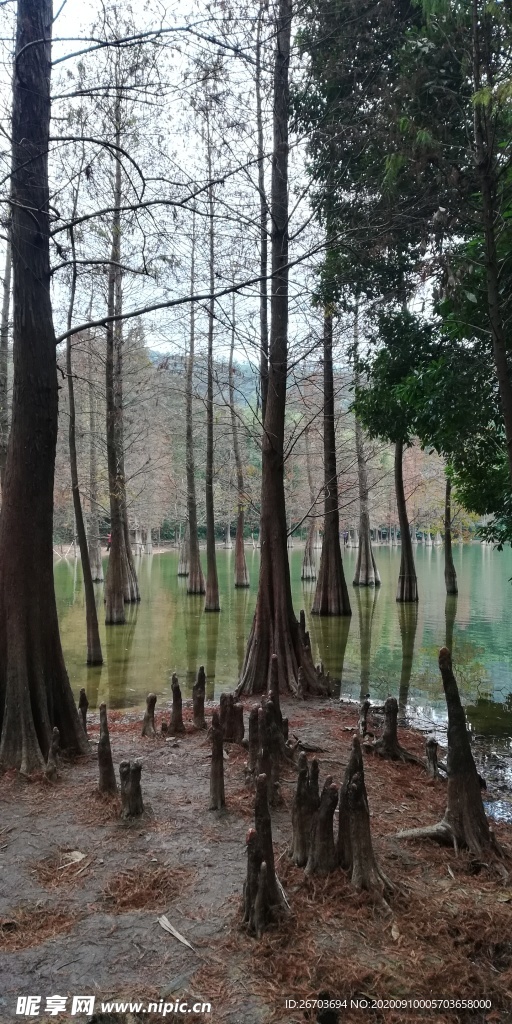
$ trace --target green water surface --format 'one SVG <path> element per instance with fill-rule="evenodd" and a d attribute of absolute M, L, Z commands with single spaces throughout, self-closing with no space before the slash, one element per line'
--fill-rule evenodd
<path fill-rule="evenodd" d="M 293 596 L 296 614 L 304 607 L 315 661 L 322 661 L 334 680 L 341 681 L 341 696 L 357 698 L 369 692 L 374 701 L 392 694 L 398 697 L 402 712 L 419 723 L 444 723 L 446 712 L 437 664 L 437 650 L 445 643 L 452 649 L 457 678 L 473 732 L 500 737 L 507 743 L 512 735 L 512 644 L 511 640 L 512 552 L 496 552 L 489 547 L 474 544 L 455 547 L 454 554 L 459 586 L 458 598 L 445 598 L 442 548 L 415 548 L 420 599 L 417 606 L 397 605 L 395 595 L 401 549 L 381 545 L 375 551 L 383 585 L 376 590 L 349 586 L 353 613 L 351 619 L 326 619 L 310 616 L 314 584 L 300 582 L 302 549 L 290 550 Z M 253 615 L 260 554 L 251 548 L 246 552 L 251 579 L 250 590 L 235 590 L 233 585 L 234 551 L 217 550 L 222 611 L 218 614 L 203 612 L 204 599 L 186 594 L 186 580 L 177 578 L 177 552 L 142 557 L 138 562 L 141 604 L 127 608 L 126 626 L 103 626 L 103 587 L 96 587 L 105 665 L 88 669 L 85 663 L 85 614 L 80 562 L 63 559 L 55 563 L 55 578 L 64 655 L 75 695 L 85 685 L 92 709 L 104 700 L 111 709 L 142 705 L 147 693 L 153 690 L 161 701 L 170 699 L 171 673 L 176 670 L 185 696 L 190 695 L 198 665 L 205 664 L 208 699 L 236 684 Z M 350 548 L 344 552 L 345 573 L 351 584 L 356 552 Z"/>

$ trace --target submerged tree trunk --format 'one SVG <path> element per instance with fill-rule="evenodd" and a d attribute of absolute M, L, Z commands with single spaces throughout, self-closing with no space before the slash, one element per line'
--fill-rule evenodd
<path fill-rule="evenodd" d="M 445 564 L 444 571 L 446 590 L 447 595 L 456 595 L 458 591 L 456 571 L 453 560 L 452 547 L 451 514 L 451 480 L 448 475 L 446 479 L 445 504 L 444 527 L 444 532 L 445 548 L 444 546 Z"/>
<path fill-rule="evenodd" d="M 92 579 L 96 582 L 104 582 L 99 525 L 98 502 L 98 484 L 96 438 L 96 399 L 94 385 L 92 379 L 92 360 L 91 341 L 90 337 L 88 342 L 89 406 L 89 429 L 90 433 L 89 454 L 89 474 L 90 508 L 88 531 L 88 545 Z"/>
<path fill-rule="evenodd" d="M 403 724 L 407 704 L 411 677 L 418 617 L 418 608 L 417 603 L 408 604 L 401 602 L 398 607 L 402 651 L 401 672 L 399 686 L 398 709 L 398 721 Z"/>
<path fill-rule="evenodd" d="M 68 434 L 70 461 L 70 468 L 74 514 L 81 559 L 86 611 L 87 665 L 101 665 L 103 662 L 93 581 L 89 559 L 89 552 L 79 486 L 76 440 L 76 416 L 72 362 L 72 352 L 71 337 L 68 336 L 66 343 L 66 366 L 68 389 L 69 415 Z M 76 263 L 74 263 L 72 277 L 71 295 L 69 305 L 67 327 L 71 330 L 76 284 Z M 70 229 L 72 255 L 75 260 L 75 250 L 73 229 Z"/>
<path fill-rule="evenodd" d="M 235 333 L 235 296 L 233 293 L 232 306 L 232 326 L 229 365 L 229 399 L 237 480 L 238 508 L 235 545 L 235 588 L 249 587 L 250 583 L 245 555 L 244 540 L 244 511 L 245 501 L 243 468 L 239 441 L 238 426 L 235 407 L 234 388 L 234 373 L 233 364 Z"/>
<path fill-rule="evenodd" d="M 0 328 L 0 484 L 3 492 L 7 451 L 9 427 L 8 418 L 8 349 L 10 294 L 11 290 L 11 269 L 12 263 L 10 223 L 7 224 L 6 231 L 7 236 L 5 258 L 5 267 L 2 290 L 3 294 Z"/>
<path fill-rule="evenodd" d="M 105 586 L 105 624 L 125 624 L 124 603 L 139 600 L 138 585 L 131 550 L 127 517 L 123 443 L 122 350 L 123 346 L 122 321 L 106 324 L 106 430 L 111 522 L 110 521 L 111 543 Z M 108 315 L 120 314 L 122 306 L 121 233 L 120 209 L 122 200 L 121 165 L 117 157 L 114 186 L 114 211 L 112 221 L 111 261 L 108 276 Z M 118 90 L 115 107 L 116 145 L 121 146 L 121 96 Z"/>
<path fill-rule="evenodd" d="M 287 547 L 287 530 L 284 485 L 284 433 L 286 398 L 288 343 L 288 162 L 289 64 L 291 21 L 291 0 L 279 0 L 276 28 L 276 50 L 274 80 L 274 148 L 272 170 L 272 270 L 271 323 L 268 390 L 262 443 L 261 540 L 260 572 L 256 608 L 237 694 L 265 691 L 269 682 L 272 654 L 278 655 L 279 689 L 297 691 L 299 669 L 303 668 L 303 688 L 318 692 L 319 684 L 310 654 L 304 647 L 293 610 Z"/>
<path fill-rule="evenodd" d="M 396 497 L 401 537 L 401 553 L 400 572 L 397 591 L 396 600 L 402 602 L 414 602 L 418 600 L 417 579 L 415 569 L 414 556 L 406 505 L 403 478 L 403 441 L 397 441 L 395 445 L 395 481 Z"/>
<path fill-rule="evenodd" d="M 187 487 L 187 503 L 189 538 L 189 555 L 187 593 L 192 594 L 205 594 L 204 576 L 201 568 L 197 527 L 197 509 L 195 479 L 194 443 L 193 434 L 193 381 L 195 350 L 195 320 L 194 303 L 190 304 L 190 322 L 189 353 L 187 363 L 186 386 L 186 465 Z M 190 289 L 193 296 L 195 285 L 195 210 L 192 225 L 192 247 Z"/>
<path fill-rule="evenodd" d="M 216 612 L 220 611 L 218 578 L 216 556 L 213 482 L 214 468 L 213 400 L 213 351 L 214 329 L 214 291 L 215 287 L 214 248 L 214 214 L 211 147 L 209 120 L 207 116 L 207 149 L 209 186 L 208 191 L 209 221 L 209 252 L 210 296 L 208 314 L 207 388 L 206 405 L 207 428 L 205 485 L 206 513 L 207 576 L 206 581 L 205 612 Z"/>
<path fill-rule="evenodd" d="M 343 568 L 339 535 L 339 509 L 335 430 L 333 369 L 332 356 L 332 315 L 326 311 L 324 317 L 324 473 L 325 477 L 324 490 L 324 531 L 321 558 L 312 613 L 320 615 L 351 615 L 351 608 Z"/>
<path fill-rule="evenodd" d="M 60 640 L 53 576 L 53 493 L 58 411 L 56 348 L 50 297 L 48 155 L 49 148 L 52 0 L 18 0 L 16 51 L 13 92 L 12 142 L 13 146 L 12 199 L 13 326 L 14 381 L 11 429 L 7 453 L 0 533 L 0 766 L 29 772 L 45 766 L 55 727 L 59 728 L 61 747 L 75 753 L 86 753 L 89 749 L 66 673 Z"/>

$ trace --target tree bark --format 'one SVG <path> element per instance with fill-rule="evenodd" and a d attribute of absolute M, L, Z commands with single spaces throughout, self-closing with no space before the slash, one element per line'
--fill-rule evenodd
<path fill-rule="evenodd" d="M 395 445 L 395 487 L 401 537 L 401 555 L 400 572 L 396 600 L 400 602 L 418 602 L 418 592 L 413 550 L 407 511 L 403 479 L 403 441 L 397 441 Z"/>
<path fill-rule="evenodd" d="M 339 536 L 339 506 L 335 430 L 334 393 L 332 351 L 332 316 L 327 310 L 324 315 L 324 514 L 324 531 L 321 558 L 312 613 L 320 615 L 351 615 L 351 608 L 343 568 Z"/>
<path fill-rule="evenodd" d="M 317 874 L 322 875 L 330 873 L 337 867 L 337 856 L 334 842 L 333 829 L 334 814 L 338 801 L 338 790 L 332 779 L 332 776 L 328 776 L 325 781 L 320 800 L 320 804 L 314 816 L 311 834 L 309 856 L 305 870 L 306 874 Z"/>
<path fill-rule="evenodd" d="M 188 518 L 185 527 L 183 539 L 180 546 L 177 574 L 180 577 L 186 577 L 189 575 L 190 553 L 190 535 Z"/>
<path fill-rule="evenodd" d="M 445 545 L 444 549 L 445 561 L 444 571 L 446 590 L 447 595 L 456 595 L 458 591 L 456 571 L 453 560 L 452 547 L 451 514 L 451 480 L 447 475 L 446 480 L 445 503 L 444 526 L 444 535 Z"/>
<path fill-rule="evenodd" d="M 86 753 L 89 747 L 81 725 L 62 656 L 53 579 L 53 491 L 57 430 L 57 384 L 56 347 L 50 296 L 48 154 L 49 144 L 52 12 L 51 0 L 18 0 L 16 50 L 13 92 L 12 143 L 12 194 L 13 332 L 14 377 L 12 419 L 5 471 L 0 536 L 0 766 L 28 772 L 44 767 L 55 726 L 59 729 L 62 747 L 74 753 Z"/>
<path fill-rule="evenodd" d="M 100 733 L 98 745 L 99 783 L 98 789 L 100 793 L 117 793 L 117 784 L 113 764 L 108 725 L 106 703 L 100 704 Z"/>
<path fill-rule="evenodd" d="M 244 518 L 245 498 L 243 468 L 239 442 L 238 425 L 235 407 L 234 386 L 234 371 L 233 364 L 235 333 L 235 296 L 233 293 L 232 306 L 232 324 L 229 363 L 229 399 L 234 451 L 237 477 L 238 508 L 235 547 L 235 587 L 240 588 L 249 587 L 250 584 L 244 549 Z"/>
<path fill-rule="evenodd" d="M 360 519 L 358 545 L 358 555 L 353 585 L 358 586 L 379 586 L 381 581 L 376 565 L 372 546 L 370 526 L 368 474 L 364 448 L 363 430 L 360 422 L 356 416 L 355 421 L 355 431 L 356 453 L 358 473 L 358 485 L 360 509 Z M 354 376 L 355 376 L 356 389 L 359 385 L 359 377 L 357 369 L 357 360 L 359 337 L 359 328 L 358 313 L 356 309 L 354 324 L 354 347 L 356 367 Z"/>
<path fill-rule="evenodd" d="M 206 518 L 207 575 L 206 579 L 205 612 L 220 612 L 218 576 L 216 558 L 214 500 L 213 486 L 214 466 L 213 398 L 213 363 L 215 270 L 214 263 L 214 209 L 211 148 L 209 117 L 207 111 L 207 153 L 209 186 L 208 187 L 209 251 L 210 296 L 208 314 L 207 384 L 206 407 L 207 432 L 206 445 L 206 463 L 205 482 Z"/>
<path fill-rule="evenodd" d="M 139 761 L 130 762 L 124 761 L 120 764 L 119 769 L 121 784 L 121 793 L 122 805 L 121 818 L 137 817 L 142 816 L 144 809 L 140 781 L 141 777 L 142 765 Z"/>
<path fill-rule="evenodd" d="M 268 292 L 267 285 L 268 263 L 268 208 L 265 185 L 265 173 L 264 162 L 265 158 L 261 85 L 262 62 L 261 58 L 264 5 L 259 4 L 255 60 L 256 64 L 255 86 L 256 100 L 258 172 L 258 185 L 260 204 L 260 336 L 260 380 L 262 419 L 262 425 L 265 421 L 268 387 L 268 371 L 269 336 L 268 327 Z"/>
<path fill-rule="evenodd" d="M 131 550 L 127 517 L 123 443 L 123 385 L 122 366 L 123 346 L 122 321 L 106 324 L 106 430 L 111 522 L 110 521 L 111 543 L 105 586 L 105 624 L 125 624 L 124 604 L 139 600 L 138 585 Z M 111 258 L 108 275 L 108 315 L 120 314 L 122 306 L 121 233 L 121 219 L 120 210 L 122 199 L 121 162 L 116 157 L 114 188 L 114 211 L 112 219 L 112 235 Z M 121 146 L 121 93 L 117 91 L 114 112 L 116 145 Z"/>
<path fill-rule="evenodd" d="M 197 508 L 195 482 L 195 470 L 193 428 L 193 381 L 195 346 L 195 320 L 194 303 L 190 304 L 190 322 L 189 353 L 187 363 L 186 388 L 186 465 L 187 487 L 187 502 L 189 537 L 189 556 L 187 594 L 205 594 L 205 583 L 200 561 L 199 546 L 197 527 Z M 193 216 L 190 289 L 193 296 L 195 287 L 195 210 Z"/>
<path fill-rule="evenodd" d="M 89 558 L 93 582 L 103 582 L 104 577 L 102 560 L 98 508 L 98 484 L 96 438 L 96 398 L 94 384 L 92 378 L 93 360 L 92 355 L 92 340 L 89 336 L 87 348 L 88 355 L 89 393 L 89 429 L 90 433 L 89 452 L 89 475 L 90 509 L 88 529 L 88 540 Z"/>
<path fill-rule="evenodd" d="M 0 327 L 0 483 L 3 493 L 9 431 L 8 412 L 8 349 L 9 327 L 9 311 L 10 305 L 12 256 L 11 249 L 11 225 L 9 221 L 5 230 L 7 236 L 5 258 L 5 268 L 2 289 L 3 294 Z"/>
<path fill-rule="evenodd" d="M 402 654 L 398 702 L 398 719 L 400 723 L 404 720 L 408 697 L 414 654 L 414 647 L 417 629 L 418 613 L 417 603 L 411 604 L 400 603 L 398 607 Z"/>
<path fill-rule="evenodd" d="M 209 810 L 219 810 L 225 807 L 224 772 L 223 733 L 220 723 L 218 712 L 214 711 L 212 716 L 211 735 L 212 750 L 211 763 L 210 786 L 210 799 Z"/>
<path fill-rule="evenodd" d="M 272 176 L 272 264 L 271 323 L 268 390 L 262 444 L 261 525 L 260 529 L 261 551 L 259 583 L 256 607 L 237 695 L 265 691 L 269 681 L 272 653 L 278 656 L 280 690 L 296 692 L 299 672 L 302 667 L 306 689 L 316 693 L 325 690 L 315 673 L 310 653 L 305 650 L 300 637 L 298 624 L 293 611 L 287 544 L 287 530 L 284 485 L 284 434 L 286 399 L 288 344 L 288 158 L 289 66 L 291 19 L 291 0 L 279 0 L 276 28 L 276 51 L 274 77 L 274 134 Z"/>
<path fill-rule="evenodd" d="M 144 714 L 142 733 L 142 737 L 154 738 L 156 734 L 154 716 L 157 697 L 154 693 L 149 693 L 146 699 L 146 711 Z"/>
<path fill-rule="evenodd" d="M 316 547 L 317 527 L 316 518 L 312 517 L 309 522 L 308 531 L 304 552 L 301 574 L 301 579 L 305 581 L 314 581 L 317 577 L 314 555 L 314 550 Z M 308 481 L 309 495 L 312 508 L 315 501 L 315 496 L 311 463 L 311 457 L 309 441 L 309 427 L 306 427 L 304 434 L 305 440 L 306 465 Z"/>
<path fill-rule="evenodd" d="M 89 551 L 79 486 L 76 440 L 76 416 L 72 362 L 72 340 L 69 335 L 66 341 L 66 366 L 69 412 L 68 435 L 72 495 L 76 530 L 81 558 L 86 610 L 86 627 L 87 665 L 101 665 L 103 661 L 93 581 L 89 556 Z M 77 265 L 74 261 L 72 273 L 70 301 L 68 306 L 67 329 L 71 330 L 77 279 Z M 71 227 L 70 236 L 72 259 L 76 260 L 74 233 Z M 78 196 L 78 186 L 74 198 L 73 218 L 75 216 Z"/>
<path fill-rule="evenodd" d="M 203 666 L 200 666 L 197 676 L 197 679 L 193 687 L 193 717 L 194 727 L 198 729 L 206 729 L 206 724 L 204 710 L 206 683 L 205 671 Z"/>

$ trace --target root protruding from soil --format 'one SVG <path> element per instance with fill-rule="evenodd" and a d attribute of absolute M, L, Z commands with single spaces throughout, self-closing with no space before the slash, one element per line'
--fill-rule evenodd
<path fill-rule="evenodd" d="M 269 925 L 277 920 L 285 906 L 276 876 L 272 837 L 271 822 L 267 791 L 267 780 L 264 774 L 258 776 L 256 784 L 255 819 L 255 829 L 248 830 L 247 839 L 247 873 L 243 897 L 243 919 L 250 932 L 260 938 Z"/>
<path fill-rule="evenodd" d="M 172 693 L 172 710 L 169 731 L 173 734 L 186 732 L 183 720 L 182 707 L 182 696 L 177 675 L 173 672 L 171 685 Z"/>
<path fill-rule="evenodd" d="M 424 767 L 424 762 L 411 753 L 406 750 L 399 744 L 397 733 L 398 701 L 393 697 L 388 697 L 384 705 L 384 715 L 385 717 L 383 733 L 381 737 L 368 747 L 368 749 L 387 759 L 405 761 L 418 764 Z"/>
<path fill-rule="evenodd" d="M 211 734 L 212 753 L 211 762 L 210 785 L 210 799 L 209 810 L 219 810 L 225 807 L 224 770 L 223 735 L 218 712 L 214 711 L 212 717 Z"/>
<path fill-rule="evenodd" d="M 98 746 L 99 783 L 98 788 L 100 793 L 117 793 L 117 783 L 113 764 L 108 725 L 106 703 L 100 704 L 100 734 Z"/>
<path fill-rule="evenodd" d="M 122 761 L 119 767 L 119 771 L 121 784 L 121 794 L 122 804 L 121 817 L 125 819 L 131 817 L 138 817 L 142 815 L 144 809 L 141 788 L 141 778 L 142 764 L 138 761 L 131 762 L 127 761 Z"/>
<path fill-rule="evenodd" d="M 146 711 L 144 714 L 142 730 L 142 736 L 152 738 L 156 736 L 155 724 L 154 720 L 155 708 L 157 697 L 154 693 L 148 693 L 146 700 Z"/>
<path fill-rule="evenodd" d="M 204 710 L 206 683 L 206 679 L 204 666 L 200 666 L 198 672 L 196 681 L 193 687 L 193 722 L 196 729 L 202 730 L 206 728 L 206 724 Z"/>
<path fill-rule="evenodd" d="M 309 855 L 305 870 L 306 874 L 314 874 L 323 875 L 328 874 L 336 869 L 338 860 L 334 843 L 333 828 L 334 813 L 338 802 L 338 788 L 333 782 L 332 776 L 327 776 L 320 799 L 320 804 L 313 818 L 311 833 Z"/>
<path fill-rule="evenodd" d="M 378 896 L 384 901 L 384 892 L 393 892 L 393 887 L 379 866 L 375 858 L 371 836 L 369 811 L 363 774 L 356 772 L 352 777 L 348 790 L 350 833 L 352 860 L 351 880 L 354 887 L 359 890 L 365 890 Z"/>
<path fill-rule="evenodd" d="M 81 687 L 79 697 L 79 702 L 78 706 L 83 728 L 86 736 L 87 736 L 87 712 L 89 704 L 85 689 Z"/>
<path fill-rule="evenodd" d="M 307 758 L 305 752 L 300 752 L 298 762 L 298 779 L 292 807 L 292 841 L 288 852 L 291 859 L 296 866 L 303 867 L 307 864 L 310 850 L 311 832 L 313 817 L 318 808 L 316 800 L 310 786 L 310 773 Z"/>

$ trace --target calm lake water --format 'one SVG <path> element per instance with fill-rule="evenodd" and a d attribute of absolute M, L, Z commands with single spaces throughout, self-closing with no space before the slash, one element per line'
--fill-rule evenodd
<path fill-rule="evenodd" d="M 512 640 L 511 628 L 512 578 L 512 554 L 476 544 L 453 548 L 459 586 L 458 598 L 445 599 L 442 548 L 415 548 L 420 599 L 417 607 L 396 605 L 395 594 L 401 549 L 384 546 L 375 549 L 383 585 L 375 591 L 350 587 L 353 615 L 349 620 L 320 619 L 309 614 L 314 585 L 300 582 L 302 549 L 290 550 L 294 607 L 305 608 L 316 663 L 322 661 L 334 680 L 341 680 L 341 697 L 357 698 L 369 692 L 374 701 L 395 695 L 410 722 L 441 729 L 447 717 L 437 662 L 438 648 L 445 644 L 452 648 L 457 677 L 473 733 L 493 738 L 493 749 L 506 754 L 512 750 Z M 127 625 L 105 628 L 103 621 L 103 587 L 96 587 L 105 665 L 99 669 L 85 666 L 85 613 L 80 561 L 59 560 L 54 567 L 64 655 L 75 694 L 84 685 L 92 708 L 104 700 L 111 709 L 142 705 L 148 691 L 154 691 L 161 701 L 170 699 L 171 672 L 177 672 L 184 695 L 190 695 L 198 665 L 205 664 L 209 699 L 236 684 L 254 608 L 259 564 L 259 551 L 246 550 L 252 586 L 247 592 L 233 587 L 234 551 L 218 550 L 218 563 L 222 610 L 220 614 L 203 613 L 203 598 L 186 595 L 186 581 L 177 577 L 177 552 L 140 558 L 138 568 L 142 599 L 139 606 L 127 607 Z M 343 556 L 347 580 L 352 581 L 356 552 L 348 548 Z"/>

